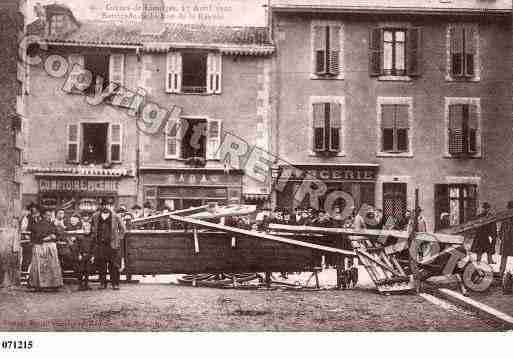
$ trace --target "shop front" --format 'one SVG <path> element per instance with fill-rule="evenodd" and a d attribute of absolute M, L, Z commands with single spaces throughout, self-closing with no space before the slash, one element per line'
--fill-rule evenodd
<path fill-rule="evenodd" d="M 220 205 L 224 205 L 228 203 L 241 201 L 242 185 L 242 172 L 233 170 L 228 172 L 221 169 L 195 169 L 165 169 L 141 170 L 141 181 L 143 188 L 143 202 L 149 201 L 153 207 L 162 209 L 166 207 L 171 210 L 176 210 L 204 205 L 210 202 L 216 202 Z"/>
<path fill-rule="evenodd" d="M 374 206 L 375 202 L 375 189 L 378 169 L 378 165 L 366 164 L 364 165 L 292 165 L 280 166 L 275 173 L 273 192 L 275 207 L 292 210 L 296 208 L 308 208 L 323 209 L 330 213 L 338 206 L 342 211 L 354 208 L 358 209 L 364 204 Z"/>

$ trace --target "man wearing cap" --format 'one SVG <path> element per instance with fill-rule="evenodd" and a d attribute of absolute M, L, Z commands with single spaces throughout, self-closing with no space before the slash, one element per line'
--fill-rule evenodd
<path fill-rule="evenodd" d="M 91 234 L 95 250 L 95 254 L 91 261 L 95 262 L 99 270 L 100 276 L 101 289 L 106 289 L 107 285 L 106 276 L 108 270 L 111 281 L 112 287 L 115 291 L 119 289 L 120 275 L 120 270 L 122 269 L 123 247 L 123 241 L 126 229 L 123 220 L 109 208 L 109 204 L 106 200 L 102 200 L 99 210 L 93 214 L 91 221 Z"/>

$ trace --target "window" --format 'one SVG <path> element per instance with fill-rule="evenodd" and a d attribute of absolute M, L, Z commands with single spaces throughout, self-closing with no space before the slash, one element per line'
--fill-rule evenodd
<path fill-rule="evenodd" d="M 378 97 L 377 105 L 378 105 L 378 127 L 377 129 L 378 137 L 377 156 L 413 156 L 412 142 L 413 106 L 411 97 Z"/>
<path fill-rule="evenodd" d="M 395 153 L 408 152 L 409 142 L 408 138 L 409 120 L 409 105 L 383 104 L 381 109 L 382 152 L 388 152 Z"/>
<path fill-rule="evenodd" d="M 53 15 L 50 20 L 49 29 L 49 31 L 50 35 L 54 35 L 58 34 L 64 29 L 65 23 L 65 15 Z"/>
<path fill-rule="evenodd" d="M 118 84 L 122 86 L 124 85 L 124 71 L 125 59 L 124 54 L 111 54 L 109 58 L 109 72 L 110 76 L 109 81 Z"/>
<path fill-rule="evenodd" d="M 83 123 L 81 124 L 69 124 L 67 134 L 67 161 L 71 163 L 94 164 L 103 164 L 110 161 L 118 163 L 122 161 L 122 127 L 120 124 L 96 123 Z"/>
<path fill-rule="evenodd" d="M 342 71 L 342 27 L 340 24 L 325 22 L 319 22 L 312 25 L 313 49 L 313 59 L 314 67 L 313 72 L 317 78 L 340 78 Z"/>
<path fill-rule="evenodd" d="M 448 98 L 446 102 L 447 144 L 447 154 L 451 156 L 479 156 L 480 154 L 480 103 L 479 99 L 468 99 Z"/>
<path fill-rule="evenodd" d="M 200 94 L 204 93 L 215 94 L 221 93 L 222 86 L 221 82 L 222 64 L 222 55 L 218 53 L 196 51 L 194 52 L 168 52 L 167 58 L 166 91 L 170 93 L 179 93 Z"/>
<path fill-rule="evenodd" d="M 319 153 L 337 153 L 341 151 L 341 135 L 342 107 L 340 103 L 334 102 L 321 102 L 317 103 L 313 103 L 313 151 Z"/>
<path fill-rule="evenodd" d="M 110 63 L 110 55 L 95 53 L 84 54 L 84 66 L 86 70 L 90 71 L 92 75 L 92 79 L 91 84 L 85 91 L 88 93 L 100 92 L 108 86 L 109 73 Z M 103 81 L 101 89 L 97 86 L 100 86 L 100 76 Z"/>
<path fill-rule="evenodd" d="M 437 184 L 435 187 L 435 202 L 436 230 L 441 229 L 442 225 L 441 220 L 442 213 L 449 213 L 449 225 L 452 226 L 461 224 L 475 218 L 477 211 L 477 185 L 473 184 Z"/>
<path fill-rule="evenodd" d="M 402 183 L 391 182 L 389 183 L 383 183 L 383 214 L 386 220 L 391 217 L 398 221 L 404 218 L 407 206 L 407 183 Z"/>
<path fill-rule="evenodd" d="M 369 42 L 369 63 L 371 76 L 418 76 L 421 72 L 420 65 L 421 51 L 421 28 L 376 28 L 371 30 Z"/>
<path fill-rule="evenodd" d="M 471 25 L 451 25 L 448 30 L 449 34 L 449 68 L 450 78 L 457 79 L 472 79 L 476 77 L 477 63 L 477 44 L 478 40 L 477 31 L 477 26 Z"/>
<path fill-rule="evenodd" d="M 217 152 L 221 142 L 222 126 L 222 120 L 201 118 L 182 118 L 180 119 L 170 119 L 166 125 L 165 148 L 165 157 L 168 159 L 189 159 L 193 158 L 218 159 L 218 154 Z"/>

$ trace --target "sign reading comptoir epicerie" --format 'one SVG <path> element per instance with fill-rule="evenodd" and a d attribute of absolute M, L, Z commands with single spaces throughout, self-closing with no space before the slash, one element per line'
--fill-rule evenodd
<path fill-rule="evenodd" d="M 117 192 L 119 184 L 117 180 L 109 179 L 58 179 L 51 178 L 47 179 L 39 179 L 39 191 L 42 192 L 92 192 L 96 193 L 109 192 Z"/>

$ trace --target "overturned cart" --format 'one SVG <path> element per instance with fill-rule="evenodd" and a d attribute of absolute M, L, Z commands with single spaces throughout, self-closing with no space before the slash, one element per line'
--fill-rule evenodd
<path fill-rule="evenodd" d="M 170 213 L 133 221 L 133 228 L 126 234 L 125 271 L 130 274 L 169 274 L 174 273 L 203 274 L 194 278 L 206 278 L 213 275 L 233 274 L 221 278 L 234 281 L 251 273 L 265 273 L 268 281 L 272 272 L 317 272 L 325 265 L 337 268 L 337 284 L 343 280 L 345 258 L 358 257 L 376 286 L 379 292 L 403 292 L 418 289 L 419 281 L 441 273 L 452 251 L 463 251 L 463 236 L 441 235 L 431 236 L 424 233 L 410 233 L 395 231 L 381 231 L 277 225 L 270 225 L 269 231 L 263 232 L 242 229 L 210 222 L 220 217 L 247 213 L 248 206 L 233 206 L 208 211 L 203 207 Z M 183 229 L 171 230 L 137 229 L 164 219 L 180 223 Z M 422 244 L 436 242 L 441 250 L 434 256 L 423 258 Z M 411 252 L 417 257 L 412 262 Z"/>

